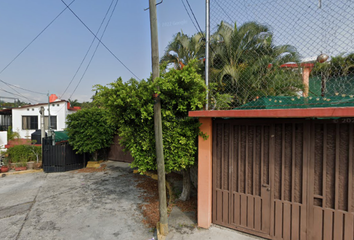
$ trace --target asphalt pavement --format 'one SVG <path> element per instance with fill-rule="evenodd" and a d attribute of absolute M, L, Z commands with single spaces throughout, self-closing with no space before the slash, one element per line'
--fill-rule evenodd
<path fill-rule="evenodd" d="M 156 233 L 142 224 L 143 217 L 139 207 L 143 200 L 139 196 L 142 192 L 136 186 L 134 175 L 128 164 L 116 162 L 106 162 L 107 168 L 105 172 L 79 173 L 73 171 L 61 173 L 34 173 L 11 175 L 0 177 L 0 239 L 56 240 L 63 239 L 68 240 L 123 239 L 132 239 L 141 240 L 156 239 Z M 209 239 L 236 240 L 244 240 L 259 239 L 252 236 L 243 234 L 229 229 L 213 226 L 208 230 L 195 227 L 196 221 L 187 213 L 183 213 L 176 206 L 169 217 L 169 233 L 166 239 L 175 240 Z"/>
<path fill-rule="evenodd" d="M 84 173 L 78 173 L 74 171 L 62 173 L 33 173 L 17 175 L 10 175 L 0 178 L 0 239 L 59 239 L 73 239 L 78 240 L 83 239 L 87 240 L 94 239 L 151 239 L 154 233 L 142 224 L 143 217 L 138 207 L 142 200 L 138 197 L 141 192 L 135 187 L 136 183 L 129 167 L 112 163 L 106 172 Z"/>

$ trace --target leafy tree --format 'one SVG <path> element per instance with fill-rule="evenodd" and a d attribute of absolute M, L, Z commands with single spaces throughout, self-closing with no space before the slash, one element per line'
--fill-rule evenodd
<path fill-rule="evenodd" d="M 113 140 L 114 131 L 115 129 L 113 125 L 108 123 L 107 116 L 107 112 L 105 109 L 97 108 L 91 108 L 87 109 L 83 109 L 67 116 L 67 128 L 69 139 L 69 144 L 73 146 L 73 149 L 77 151 L 77 153 L 89 153 L 93 154 L 94 160 L 97 160 L 98 152 L 101 148 L 109 147 Z"/>
<path fill-rule="evenodd" d="M 238 27 L 236 23 L 232 26 L 224 22 L 221 22 L 216 32 L 212 35 L 211 40 L 212 49 L 211 54 L 211 78 L 214 83 L 214 92 L 218 92 L 221 99 L 225 99 L 225 97 L 230 97 L 230 103 L 234 106 L 240 106 L 256 98 L 264 96 L 294 95 L 303 88 L 300 71 L 293 71 L 279 67 L 283 64 L 289 62 L 298 62 L 298 54 L 295 48 L 289 45 L 282 45 L 276 46 L 273 42 L 273 34 L 267 26 L 252 22 L 246 23 Z M 213 97 L 217 102 L 218 95 L 216 93 Z"/>
<path fill-rule="evenodd" d="M 154 129 L 154 100 L 152 96 L 158 85 L 161 90 L 158 91 L 162 107 L 161 112 L 162 118 L 163 141 L 165 164 L 165 169 L 167 173 L 173 171 L 183 171 L 185 180 L 186 179 L 182 196 L 182 200 L 188 199 L 190 190 L 189 173 L 189 167 L 195 164 L 197 149 L 197 137 L 199 133 L 199 124 L 198 120 L 188 117 L 188 111 L 192 110 L 201 109 L 205 100 L 205 85 L 203 80 L 197 72 L 197 60 L 192 61 L 181 70 L 173 69 L 163 74 L 153 82 L 150 80 L 143 80 L 139 82 L 134 79 L 124 83 L 121 78 L 107 86 L 96 85 L 97 94 L 95 99 L 107 109 L 109 118 L 109 122 L 118 128 L 118 135 L 123 138 L 120 143 L 130 152 L 134 159 L 131 167 L 138 167 L 139 172 L 144 172 L 148 170 L 157 170 L 156 159 Z"/>
<path fill-rule="evenodd" d="M 333 57 L 329 60 L 327 62 L 323 63 L 316 62 L 311 74 L 316 76 L 320 75 L 324 75 L 329 78 L 330 77 L 338 77 L 352 75 L 354 74 L 354 53 L 352 53 L 347 55 L 341 54 L 337 56 Z"/>

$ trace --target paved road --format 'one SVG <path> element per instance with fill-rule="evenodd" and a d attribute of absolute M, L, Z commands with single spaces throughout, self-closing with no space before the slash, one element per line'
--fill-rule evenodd
<path fill-rule="evenodd" d="M 108 171 L 93 173 L 76 173 L 72 172 L 58 173 L 36 173 L 17 175 L 10 175 L 0 179 L 0 239 L 73 239 L 77 240 L 84 239 L 133 239 L 142 240 L 151 239 L 154 235 L 142 223 L 142 216 L 137 206 L 142 202 L 138 195 L 142 193 L 137 190 L 133 175 L 127 165 L 116 163 L 110 163 Z"/>
<path fill-rule="evenodd" d="M 138 207 L 143 201 L 138 196 L 142 193 L 136 186 L 134 175 L 126 163 L 107 162 L 107 172 L 85 173 L 66 172 L 62 173 L 33 173 L 0 177 L 0 239 L 29 240 L 56 240 L 63 239 L 68 240 L 127 239 L 141 240 L 156 239 L 156 235 L 142 224 L 143 217 Z M 200 239 L 223 240 L 254 240 L 258 238 L 228 229 L 214 226 L 207 230 L 193 227 L 196 223 L 194 218 L 175 207 L 169 217 L 169 226 L 170 232 L 165 240 L 189 240 Z"/>

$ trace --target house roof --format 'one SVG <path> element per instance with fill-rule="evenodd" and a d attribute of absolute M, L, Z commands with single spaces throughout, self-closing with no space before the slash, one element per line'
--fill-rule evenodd
<path fill-rule="evenodd" d="M 47 103 L 37 103 L 39 104 L 25 105 L 20 107 L 14 108 L 11 109 L 20 109 L 24 108 L 33 107 L 42 106 L 42 105 L 46 106 L 49 104 Z M 59 100 L 61 101 L 52 102 L 54 103 L 58 103 L 67 102 L 66 100 Z"/>
<path fill-rule="evenodd" d="M 0 115 L 11 115 L 12 109 L 10 108 L 6 108 L 8 109 L 0 109 Z"/>
<path fill-rule="evenodd" d="M 60 100 L 58 101 L 50 102 L 50 104 L 63 103 L 63 102 L 65 103 L 66 101 L 67 105 L 67 109 L 71 111 L 76 111 L 81 109 L 81 107 L 70 107 L 70 103 L 66 100 Z M 47 103 L 37 103 L 39 104 L 28 105 L 20 106 L 22 107 L 12 108 L 13 109 L 22 109 L 31 107 L 46 106 L 49 104 Z"/>

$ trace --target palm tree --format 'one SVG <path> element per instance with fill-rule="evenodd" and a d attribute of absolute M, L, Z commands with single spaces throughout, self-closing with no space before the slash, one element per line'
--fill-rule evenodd
<path fill-rule="evenodd" d="M 217 86 L 216 90 L 220 94 L 229 94 L 233 107 L 242 105 L 256 98 L 264 96 L 287 95 L 295 95 L 302 87 L 301 76 L 299 71 L 292 71 L 279 67 L 283 64 L 289 62 L 298 62 L 298 54 L 296 50 L 293 46 L 287 45 L 275 46 L 273 43 L 273 34 L 267 26 L 253 22 L 249 22 L 237 27 L 236 23 L 232 26 L 222 21 L 217 30 L 211 37 L 211 78 Z"/>
<path fill-rule="evenodd" d="M 180 70 L 183 66 L 188 64 L 190 60 L 195 59 L 203 59 L 205 51 L 205 42 L 202 33 L 198 33 L 190 37 L 182 32 L 178 32 L 174 37 L 167 47 L 163 56 L 160 61 L 161 62 L 173 63 L 175 68 Z"/>

